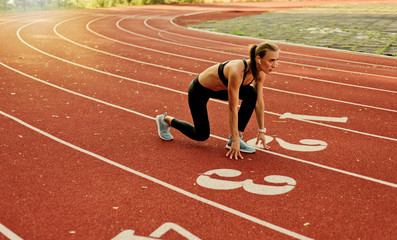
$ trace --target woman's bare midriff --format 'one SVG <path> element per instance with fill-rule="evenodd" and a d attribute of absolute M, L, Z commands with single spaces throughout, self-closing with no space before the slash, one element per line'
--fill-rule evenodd
<path fill-rule="evenodd" d="M 211 89 L 209 90 L 215 91 L 226 90 L 227 88 L 222 82 L 219 77 L 218 72 L 218 66 L 220 65 L 215 65 L 211 67 L 202 72 L 199 76 L 199 83 L 206 88 Z"/>

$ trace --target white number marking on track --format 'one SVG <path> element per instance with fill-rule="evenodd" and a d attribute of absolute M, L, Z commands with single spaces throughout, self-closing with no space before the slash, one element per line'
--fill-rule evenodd
<path fill-rule="evenodd" d="M 264 184 L 259 184 L 253 183 L 253 179 L 248 179 L 241 181 L 236 181 L 216 179 L 211 177 L 213 175 L 217 175 L 221 177 L 236 177 L 241 175 L 241 171 L 230 169 L 217 169 L 215 170 L 210 170 L 204 173 L 198 177 L 196 181 L 200 186 L 211 189 L 220 190 L 231 190 L 241 188 L 248 192 L 260 195 L 277 195 L 286 193 L 290 191 L 294 188 L 296 184 L 295 180 L 289 177 L 278 175 L 271 175 L 264 177 L 266 183 L 274 184 L 275 185 Z M 283 185 L 276 185 L 277 184 L 285 184 Z"/>
<path fill-rule="evenodd" d="M 159 239 L 166 233 L 170 230 L 174 230 L 176 232 L 180 235 L 184 237 L 188 240 L 200 240 L 200 238 L 199 238 L 180 226 L 174 223 L 170 222 L 166 222 L 149 235 L 149 237 L 141 236 L 134 235 L 136 231 L 128 229 L 123 231 L 113 238 L 111 239 L 114 240 L 154 240 Z"/>
<path fill-rule="evenodd" d="M 310 139 L 303 139 L 298 142 L 302 144 L 295 144 L 289 143 L 281 139 L 276 137 L 276 141 L 280 144 L 280 146 L 288 150 L 294 151 L 307 152 L 311 152 L 324 150 L 328 145 L 326 142 L 320 140 Z M 257 139 L 255 137 L 254 139 L 248 140 L 247 143 L 249 145 L 258 148 L 263 148 L 262 143 L 256 144 Z M 266 136 L 266 144 L 272 142 L 274 138 L 270 136 Z"/>

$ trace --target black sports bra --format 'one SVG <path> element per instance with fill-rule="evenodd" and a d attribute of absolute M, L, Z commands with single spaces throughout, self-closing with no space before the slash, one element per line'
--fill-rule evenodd
<path fill-rule="evenodd" d="M 224 68 L 229 61 L 222 63 L 219 64 L 218 69 L 218 73 L 219 77 L 223 84 L 227 87 L 228 85 L 228 79 L 225 77 L 223 72 Z M 244 69 L 244 73 L 243 80 L 240 87 L 243 86 L 244 81 L 247 74 L 247 67 L 248 67 L 247 63 L 245 59 L 242 59 L 243 62 L 245 67 Z M 248 84 L 249 86 L 253 81 L 253 80 Z"/>

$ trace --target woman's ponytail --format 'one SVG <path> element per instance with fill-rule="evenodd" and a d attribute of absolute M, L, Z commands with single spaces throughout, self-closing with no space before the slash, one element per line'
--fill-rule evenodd
<path fill-rule="evenodd" d="M 258 74 L 258 70 L 256 67 L 256 59 L 254 59 L 258 56 L 261 58 L 263 58 L 268 50 L 273 51 L 278 51 L 279 49 L 277 45 L 269 42 L 263 42 L 263 43 L 256 45 L 252 45 L 251 44 L 249 53 L 250 59 L 250 65 L 247 70 L 248 73 L 250 70 L 255 80 L 257 79 Z"/>
<path fill-rule="evenodd" d="M 254 79 L 256 79 L 258 72 L 257 68 L 256 67 L 256 63 L 255 59 L 256 55 L 256 50 L 258 46 L 259 45 L 251 45 L 249 53 L 250 59 L 250 65 L 247 70 L 247 71 L 251 71 L 252 75 L 253 75 Z"/>

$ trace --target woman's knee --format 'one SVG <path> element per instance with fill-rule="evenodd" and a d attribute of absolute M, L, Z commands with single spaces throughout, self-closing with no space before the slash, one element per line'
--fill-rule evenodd
<path fill-rule="evenodd" d="M 197 134 L 196 136 L 196 140 L 199 141 L 206 141 L 210 136 L 210 134 L 208 133 L 200 133 L 202 134 Z"/>

